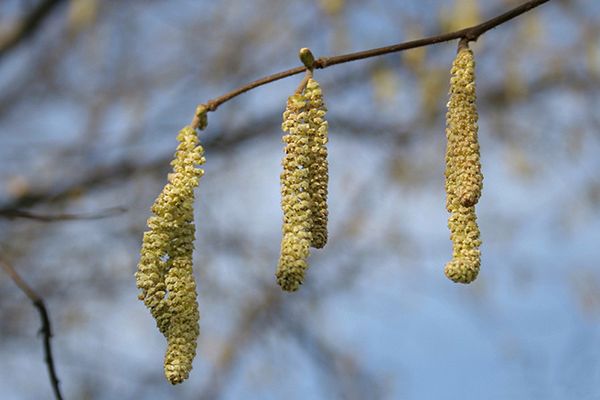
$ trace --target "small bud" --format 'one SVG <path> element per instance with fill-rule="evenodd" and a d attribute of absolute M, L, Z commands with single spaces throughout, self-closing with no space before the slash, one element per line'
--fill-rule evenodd
<path fill-rule="evenodd" d="M 301 61 L 305 66 L 307 69 L 312 70 L 314 65 L 315 59 L 310 49 L 306 48 L 302 48 L 299 52 L 299 57 Z"/>

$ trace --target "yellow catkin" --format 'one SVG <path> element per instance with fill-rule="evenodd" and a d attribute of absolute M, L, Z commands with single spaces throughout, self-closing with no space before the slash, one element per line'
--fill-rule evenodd
<path fill-rule="evenodd" d="M 307 121 L 309 125 L 309 144 L 311 152 L 311 163 L 309 171 L 309 175 L 310 179 L 309 188 L 312 204 L 311 210 L 312 212 L 312 239 L 311 246 L 315 248 L 323 248 L 327 242 L 328 234 L 327 228 L 328 218 L 328 208 L 327 203 L 329 174 L 328 173 L 327 149 L 328 135 L 328 124 L 325 118 L 326 110 L 321 89 L 319 85 L 313 78 L 309 79 L 306 87 L 305 96 L 307 100 Z"/>
<path fill-rule="evenodd" d="M 480 269 L 480 253 L 479 246 L 481 245 L 480 234 L 477 224 L 475 210 L 474 206 L 468 207 L 462 206 L 455 203 L 455 207 L 452 213 L 448 223 L 451 233 L 451 240 L 453 244 L 453 254 L 452 261 L 446 264 L 444 272 L 448 278 L 458 283 L 469 283 L 476 279 Z"/>
<path fill-rule="evenodd" d="M 283 116 L 282 129 L 289 133 L 282 138 L 286 144 L 285 149 L 285 155 L 282 161 L 283 171 L 281 175 L 281 202 L 284 218 L 282 232 L 283 234 L 280 257 L 276 273 L 277 280 L 282 289 L 288 291 L 296 291 L 303 282 L 305 272 L 308 267 L 307 260 L 312 239 L 311 227 L 312 221 L 311 200 L 309 190 L 309 168 L 311 161 L 311 150 L 309 144 L 309 135 L 310 125 L 306 122 L 307 112 L 307 99 L 301 94 L 295 94 L 288 99 L 287 106 Z"/>
<path fill-rule="evenodd" d="M 480 232 L 476 221 L 475 206 L 481 194 L 483 178 L 481 172 L 479 148 L 477 133 L 477 122 L 478 118 L 475 103 L 475 81 L 473 52 L 465 47 L 461 47 L 453 64 L 448 106 L 446 134 L 447 138 L 446 163 L 446 191 L 447 195 L 446 208 L 451 214 L 448 222 L 453 249 L 453 259 L 445 266 L 445 273 L 448 278 L 458 283 L 470 283 L 477 277 L 480 267 Z"/>
<path fill-rule="evenodd" d="M 476 108 L 475 79 L 475 64 L 472 50 L 462 47 L 456 57 L 451 70 L 450 97 L 448 104 L 446 136 L 447 134 L 448 144 L 446 156 L 447 167 L 446 172 L 447 179 L 453 182 L 454 195 L 456 195 L 461 205 L 469 207 L 477 203 L 481 194 L 483 179 L 480 162 L 480 149 L 478 141 L 478 116 Z"/>
<path fill-rule="evenodd" d="M 174 172 L 168 175 L 168 182 L 152 206 L 153 216 L 148 219 L 149 231 L 145 232 L 136 277 L 137 286 L 141 291 L 139 296 L 156 320 L 159 330 L 167 339 L 167 349 L 165 357 L 165 375 L 172 384 L 179 383 L 188 378 L 196 351 L 197 338 L 199 334 L 199 315 L 197 302 L 196 285 L 193 277 L 192 264 L 193 245 L 195 229 L 193 212 L 194 190 L 204 172 L 198 165 L 204 164 L 203 149 L 199 144 L 196 131 L 188 125 L 178 133 L 177 139 L 179 143 L 174 159 L 171 163 Z"/>

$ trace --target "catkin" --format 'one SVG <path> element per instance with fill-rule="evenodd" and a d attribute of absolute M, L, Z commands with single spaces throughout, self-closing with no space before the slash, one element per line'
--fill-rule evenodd
<path fill-rule="evenodd" d="M 451 72 L 450 91 L 450 98 L 448 104 L 446 136 L 448 140 L 446 158 L 447 167 L 446 172 L 447 180 L 451 182 L 453 193 L 457 198 L 461 205 L 468 207 L 477 204 L 481 194 L 483 179 L 480 162 L 480 150 L 478 140 L 478 116 L 476 108 L 475 79 L 475 64 L 472 50 L 463 47 L 459 51 L 454 61 Z"/>
<path fill-rule="evenodd" d="M 311 160 L 311 150 L 309 144 L 309 124 L 305 122 L 307 99 L 301 94 L 296 94 L 288 98 L 286 110 L 283 115 L 284 119 L 282 129 L 289 133 L 282 138 L 286 144 L 285 149 L 285 155 L 282 161 L 283 170 L 280 176 L 281 184 L 281 202 L 284 218 L 282 232 L 283 234 L 280 257 L 276 273 L 277 282 L 284 291 L 296 291 L 304 279 L 305 272 L 308 267 L 307 260 L 312 239 L 311 227 L 312 223 L 311 199 L 309 191 L 309 168 Z"/>
<path fill-rule="evenodd" d="M 179 143 L 174 159 L 171 163 L 174 172 L 168 175 L 168 181 L 152 207 L 153 216 L 149 218 L 148 223 L 150 230 L 144 233 L 140 259 L 136 276 L 136 283 L 141 292 L 139 296 L 156 320 L 159 330 L 167 339 L 167 349 L 165 357 L 165 375 L 172 384 L 179 383 L 188 378 L 196 351 L 197 340 L 199 333 L 199 315 L 197 302 L 196 285 L 193 277 L 192 266 L 193 243 L 195 231 L 193 211 L 194 190 L 204 172 L 196 166 L 204 164 L 203 148 L 199 144 L 197 135 L 193 127 L 187 126 L 179 132 L 177 139 Z"/>
<path fill-rule="evenodd" d="M 311 77 L 306 81 L 306 85 L 297 93 L 289 97 L 283 117 L 282 130 L 289 133 L 282 138 L 285 143 L 285 155 L 282 161 L 283 171 L 281 175 L 281 203 L 284 216 L 280 257 L 276 273 L 278 283 L 285 291 L 296 291 L 302 283 L 308 266 L 307 260 L 311 247 L 320 248 L 324 247 L 327 241 L 328 209 L 327 205 L 328 185 L 327 137 L 328 125 L 324 118 L 326 112 L 321 89 L 318 83 Z"/>
<path fill-rule="evenodd" d="M 446 208 L 451 214 L 448 222 L 453 249 L 453 258 L 445 267 L 445 275 L 455 282 L 470 283 L 477 277 L 480 267 L 480 232 L 476 221 L 475 206 L 481 194 L 483 178 L 481 172 L 479 146 L 477 134 L 477 122 L 478 118 L 475 102 L 476 98 L 475 91 L 474 59 L 472 51 L 465 47 L 461 47 L 454 61 L 451 72 L 450 91 L 450 98 L 448 105 L 446 134 L 447 138 L 446 161 Z"/>
<path fill-rule="evenodd" d="M 311 246 L 315 248 L 323 248 L 327 242 L 328 234 L 327 228 L 328 218 L 328 208 L 327 204 L 328 188 L 328 163 L 327 159 L 328 125 L 325 116 L 327 110 L 324 103 L 321 89 L 319 84 L 312 78 L 308 80 L 306 88 L 305 95 L 307 99 L 307 119 L 309 126 L 309 145 L 311 152 L 311 164 L 309 170 L 309 187 L 312 203 L 311 212 L 312 210 L 312 237 Z"/>

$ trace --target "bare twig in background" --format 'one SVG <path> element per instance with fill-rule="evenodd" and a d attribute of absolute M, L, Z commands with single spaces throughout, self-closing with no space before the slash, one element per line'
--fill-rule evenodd
<path fill-rule="evenodd" d="M 14 28 L 4 33 L 0 37 L 0 59 L 35 33 L 45 19 L 56 7 L 66 1 L 62 0 L 46 0 L 43 1 L 30 11 L 21 21 L 16 24 Z"/>
<path fill-rule="evenodd" d="M 17 272 L 12 265 L 5 260 L 0 259 L 0 265 L 5 271 L 21 291 L 30 299 L 34 306 L 39 312 L 42 324 L 41 331 L 43 335 L 43 339 L 45 358 L 51 383 L 55 398 L 59 400 L 63 399 L 59 386 L 59 381 L 54 364 L 50 340 L 52 335 L 51 325 L 48 312 L 43 300 L 22 278 Z"/>
<path fill-rule="evenodd" d="M 525 3 L 489 20 L 477 25 L 456 31 L 401 43 L 393 45 L 359 52 L 336 56 L 318 58 L 314 63 L 314 68 L 323 69 L 334 65 L 383 55 L 426 46 L 458 39 L 462 39 L 466 41 L 475 41 L 484 33 L 536 7 L 551 0 L 530 0 Z M 252 82 L 205 103 L 204 107 L 209 111 L 216 111 L 220 105 L 240 95 L 257 87 L 291 76 L 298 74 L 306 70 L 305 65 L 267 76 Z M 200 126 L 200 117 L 196 114 L 191 124 L 195 129 Z"/>
<path fill-rule="evenodd" d="M 127 211 L 127 209 L 123 207 L 112 207 L 93 213 L 82 213 L 78 214 L 64 213 L 48 215 L 50 214 L 40 214 L 38 213 L 20 209 L 8 209 L 0 210 L 0 218 L 15 219 L 17 218 L 35 220 L 41 222 L 51 222 L 77 220 L 90 220 L 101 219 L 118 215 Z"/>
<path fill-rule="evenodd" d="M 354 358 L 351 350 L 347 353 L 341 352 L 318 335 L 304 323 L 287 315 L 282 315 L 279 322 L 281 326 L 290 336 L 294 338 L 307 354 L 314 360 L 314 364 L 324 372 L 318 375 L 324 379 L 327 375 L 331 381 L 331 388 L 337 392 L 335 397 L 349 400 L 371 398 L 375 399 L 382 398 L 382 384 L 376 376 L 363 368 Z"/>
<path fill-rule="evenodd" d="M 280 290 L 269 287 L 264 289 L 264 295 L 246 307 L 241 314 L 242 318 L 238 323 L 231 338 L 227 342 L 219 357 L 213 370 L 210 382 L 203 392 L 200 398 L 205 399 L 215 399 L 219 398 L 229 375 L 235 366 L 238 359 L 243 350 L 247 347 L 258 331 L 262 332 L 266 331 L 265 327 L 271 322 L 273 317 L 282 305 L 284 298 Z"/>

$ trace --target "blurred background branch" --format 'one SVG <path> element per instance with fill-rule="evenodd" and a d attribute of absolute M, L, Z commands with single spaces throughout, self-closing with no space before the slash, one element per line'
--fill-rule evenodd
<path fill-rule="evenodd" d="M 15 209 L 10 209 L 0 210 L 0 218 L 14 219 L 19 218 L 34 220 L 42 222 L 71 221 L 69 220 L 89 220 L 100 219 L 115 216 L 123 213 L 127 211 L 125 207 L 114 207 L 91 213 L 83 213 L 79 214 L 67 213 L 55 214 L 51 215 L 38 213 L 25 210 Z"/>
<path fill-rule="evenodd" d="M 11 51 L 36 34 L 44 22 L 51 13 L 62 4 L 67 3 L 65 0 L 43 0 L 31 8 L 20 20 L 5 24 L 10 25 L 10 28 L 0 30 L 0 61 Z"/>
<path fill-rule="evenodd" d="M 44 359 L 47 366 L 49 376 L 51 385 L 55 398 L 59 400 L 63 399 L 59 385 L 59 381 L 54 363 L 54 359 L 52 354 L 51 339 L 53 335 L 52 330 L 49 313 L 43 299 L 29 286 L 10 263 L 0 258 L 0 265 L 16 285 L 29 299 L 39 313 L 42 325 L 40 331 L 43 337 Z"/>

